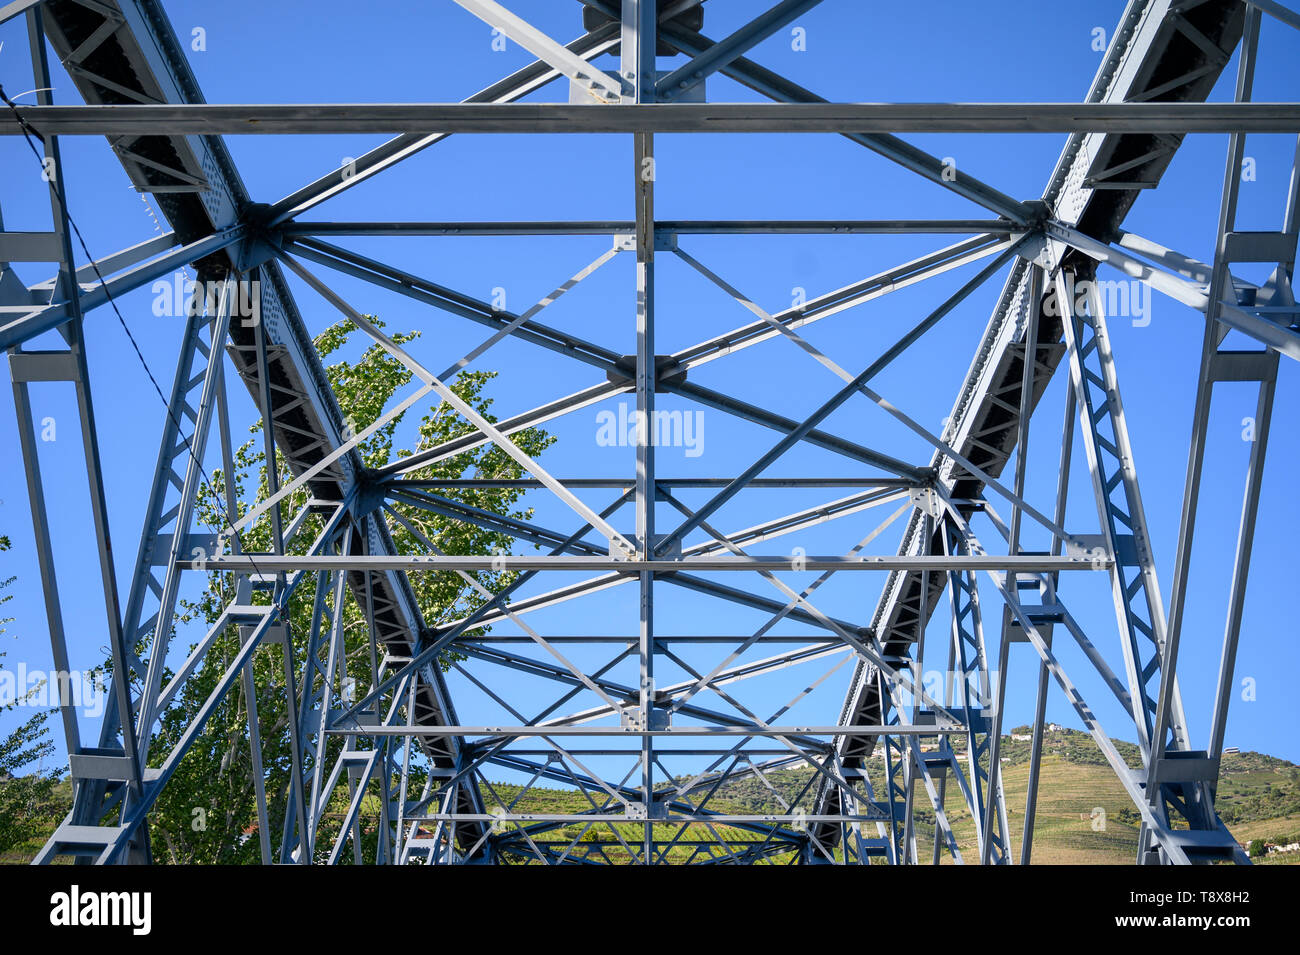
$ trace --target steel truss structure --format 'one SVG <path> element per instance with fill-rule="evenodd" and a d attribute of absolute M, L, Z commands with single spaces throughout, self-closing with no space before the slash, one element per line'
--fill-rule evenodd
<path fill-rule="evenodd" d="M 36 861 L 149 862 L 149 811 L 225 694 L 243 685 L 255 766 L 262 744 L 250 662 L 268 647 L 280 646 L 293 766 L 283 819 L 256 780 L 262 861 L 634 863 L 1029 863 L 1049 685 L 1059 685 L 1141 814 L 1139 863 L 1248 862 L 1214 807 L 1280 356 L 1300 360 L 1294 276 L 1298 176 L 1277 232 L 1238 232 L 1235 217 L 1245 134 L 1300 131 L 1300 104 L 1250 103 L 1260 25 L 1300 27 L 1300 15 L 1266 0 L 1131 0 L 1083 104 L 833 104 L 744 56 L 819 2 L 781 0 L 720 41 L 706 37 L 701 0 L 580 0 L 585 33 L 561 44 L 494 0 L 454 0 L 536 57 L 536 62 L 455 105 L 207 106 L 158 0 L 21 0 L 0 7 L 0 21 L 26 18 L 37 102 L 11 105 L 0 134 L 30 137 L 50 162 L 51 232 L 0 234 L 0 344 L 8 353 L 55 668 L 70 667 L 29 387 L 35 382 L 71 382 L 80 412 L 112 661 L 110 705 L 96 738 L 66 697 L 61 711 L 76 799 Z M 988 219 L 931 221 L 666 221 L 655 218 L 655 133 L 758 130 L 835 133 L 988 210 Z M 316 206 L 454 134 L 499 131 L 626 133 L 635 142 L 629 220 L 540 222 L 309 222 Z M 116 579 L 83 329 L 89 313 L 188 264 L 219 292 L 187 318 L 132 578 Z M 1160 589 L 1096 270 L 1109 265 L 1204 314 L 1203 350 L 1170 600 Z M 1176 675 L 1210 410 L 1217 382 L 1256 382 L 1258 404 L 1209 741 L 1191 739 Z M 653 440 L 637 442 L 634 474 L 618 481 L 568 475 L 520 451 L 509 435 L 623 394 L 649 422 L 663 393 L 771 430 L 771 450 L 729 474 L 703 479 L 660 474 Z M 491 330 L 469 361 L 508 336 L 596 369 L 596 383 L 493 424 L 455 394 L 447 371 L 427 368 L 326 282 L 337 272 Z M 962 234 L 955 244 L 772 315 L 677 244 L 684 234 Z M 609 235 L 613 247 L 532 309 L 517 314 L 336 244 L 347 235 Z M 58 159 L 61 135 L 105 135 L 133 183 L 166 214 L 168 234 L 79 267 Z M 1155 188 L 1188 131 L 1231 133 L 1214 261 L 1203 264 L 1120 228 L 1140 190 Z M 1005 274 L 1001 295 L 942 434 L 933 433 L 873 388 L 873 379 L 986 281 Z M 410 372 L 419 389 L 369 428 L 351 434 L 285 278 L 291 272 Z M 931 131 L 1068 131 L 1068 142 L 1040 200 L 1018 201 L 894 135 Z M 269 205 L 250 197 L 219 134 L 396 133 L 387 143 Z M 693 382 L 695 368 L 784 336 L 840 379 L 815 411 L 799 420 Z M 799 333 L 807 325 L 967 265 L 975 274 L 862 370 L 842 367 Z M 511 455 L 529 476 L 513 484 L 553 496 L 576 514 L 567 528 L 505 518 L 446 496 L 453 485 L 408 477 L 422 465 L 489 443 Z M 233 469 L 227 360 L 258 407 L 267 461 L 282 456 L 290 479 L 270 475 L 264 498 L 242 516 L 228 496 L 226 527 L 203 527 L 196 512 L 209 452 Z M 634 356 L 541 323 L 540 310 L 618 254 L 636 259 Z M 656 349 L 656 260 L 675 256 L 753 314 L 751 323 L 666 356 Z M 1037 689 L 1029 790 L 1019 845 L 1013 841 L 998 757 L 1012 645 L 1029 645 Z M 451 404 L 479 433 L 370 470 L 357 444 L 427 395 Z M 545 554 L 509 556 L 398 550 L 399 502 L 540 546 Z M 1032 412 L 1057 372 L 1069 378 L 1055 500 L 1042 510 L 1026 500 L 1026 449 Z M 634 632 L 562 636 L 537 632 L 526 615 L 626 584 L 640 593 Z M 662 633 L 655 606 L 681 590 L 763 612 L 769 621 L 750 635 Z M 906 462 L 823 427 L 839 407 L 866 399 L 933 447 L 929 462 Z M 1053 647 L 1075 642 L 1131 720 L 1142 766 L 1127 765 Z M 158 725 L 217 638 L 238 627 L 240 647 L 174 747 L 157 750 Z M 186 656 L 172 645 L 184 578 L 221 572 L 236 595 Z M 842 554 L 791 556 L 764 551 L 765 542 L 877 508 L 890 515 Z M 822 488 L 831 499 L 732 533 L 713 523 L 729 500 L 781 487 Z M 729 784 L 810 766 L 810 783 L 781 813 L 745 814 L 716 807 Z M 409 581 L 423 573 L 458 573 L 484 602 L 464 619 L 430 627 Z M 872 616 L 842 620 L 818 610 L 813 593 L 834 574 L 889 572 Z M 493 787 L 505 772 L 575 791 L 587 805 L 574 812 L 529 813 Z M 362 609 L 375 662 L 358 692 L 345 692 L 339 657 L 348 602 Z M 1068 604 L 1080 573 L 1108 578 L 1116 632 L 1086 635 Z M 818 447 L 850 462 L 858 478 L 770 478 L 768 468 L 795 446 Z M 851 662 L 840 719 L 827 725 L 789 725 L 785 712 Z M 1092 481 L 1096 524 L 1064 526 L 1076 428 Z M 794 700 L 741 700 L 746 682 L 797 665 L 811 674 Z M 456 675 L 513 716 L 466 723 L 442 662 L 452 649 Z M 720 73 L 775 101 L 763 106 L 707 103 L 702 84 Z M 554 689 L 537 714 L 493 687 L 506 669 Z M 47 43 L 80 89 L 85 105 L 53 104 Z M 315 580 L 311 632 L 290 635 L 288 607 L 304 581 Z M 921 681 L 926 639 L 954 676 L 941 693 Z M 273 524 L 270 549 L 244 554 L 239 535 L 263 515 Z M 1235 103 L 1203 102 L 1239 49 Z M 380 815 L 377 847 L 363 857 L 360 819 L 368 796 Z M 8 263 L 54 262 L 57 275 L 29 288 Z M 484 591 L 473 572 L 505 567 L 521 575 L 504 591 Z M 570 87 L 565 104 L 514 104 L 555 80 Z M 1273 264 L 1272 279 L 1256 287 L 1231 273 L 1236 262 Z M 614 655 L 597 670 L 570 661 L 572 643 Z M 975 851 L 958 846 L 953 809 L 973 821 Z M 869 545 L 889 527 L 903 528 L 896 552 L 872 553 Z M 255 279 L 262 320 L 246 322 L 239 303 Z M 1022 547 L 1027 521 L 1047 530 L 1050 550 Z M 585 574 L 579 582 L 516 596 L 561 572 Z M 320 835 L 346 788 L 346 811 L 333 839 Z M 711 667 L 687 661 L 685 646 L 717 649 Z M 67 347 L 36 350 L 28 342 L 53 330 Z M 787 582 L 791 570 L 820 575 L 801 590 Z M 705 503 L 687 506 L 683 488 L 706 489 Z M 1256 347 L 1223 347 L 1233 329 Z M 657 70 L 656 56 L 677 55 L 672 71 Z M 612 52 L 617 74 L 592 64 Z M 281 506 L 306 491 L 299 512 Z"/>

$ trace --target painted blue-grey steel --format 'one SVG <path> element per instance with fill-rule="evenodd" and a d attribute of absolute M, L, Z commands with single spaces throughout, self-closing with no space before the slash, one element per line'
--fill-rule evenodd
<path fill-rule="evenodd" d="M 1013 861 L 998 755 L 1010 647 L 1025 641 L 1039 656 L 1030 777 L 1037 777 L 1049 676 L 1064 688 L 1142 815 L 1139 862 L 1247 861 L 1213 808 L 1276 380 L 1289 337 L 1262 336 L 1269 352 L 1222 352 L 1227 327 L 1283 326 L 1253 299 L 1219 304 L 1234 256 L 1277 257 L 1271 283 L 1248 290 L 1269 306 L 1291 307 L 1299 162 L 1279 236 L 1232 237 L 1242 130 L 1294 126 L 1300 106 L 1247 103 L 1262 13 L 1295 26 L 1278 4 L 1205 0 L 1194 23 L 1176 0 L 1132 0 L 1082 110 L 1032 105 L 1019 120 L 981 107 L 840 108 L 742 55 L 816 6 L 819 0 L 780 0 L 715 43 L 700 33 L 700 0 L 577 0 L 606 21 L 563 45 L 495 1 L 459 3 L 542 57 L 455 107 L 267 111 L 264 132 L 392 122 L 410 131 L 269 206 L 254 205 L 220 139 L 190 134 L 210 121 L 237 132 L 255 107 L 207 107 L 158 0 L 111 0 L 93 5 L 9 4 L 0 19 L 25 14 L 38 86 L 48 87 L 45 31 L 90 107 L 120 102 L 122 88 L 152 107 L 55 111 L 48 88 L 19 113 L 45 132 L 43 152 L 55 161 L 52 233 L 3 233 L 0 253 L 58 265 L 53 281 L 28 289 L 3 270 L 0 345 L 8 351 L 54 662 L 69 664 L 28 383 L 70 380 L 77 390 L 113 661 L 114 678 L 98 747 L 85 746 L 74 707 L 60 707 L 74 779 L 74 806 L 35 860 L 149 861 L 149 811 L 209 718 L 242 680 L 262 862 L 832 864 Z M 315 263 L 599 369 L 606 379 L 370 473 L 362 462 L 279 267 Z M 1155 187 L 1186 129 L 1233 129 L 1215 264 L 1204 267 L 1206 328 L 1169 628 L 1165 621 L 1100 296 L 1075 310 L 1075 282 L 1093 276 L 1097 261 L 1133 263 L 1136 255 L 1185 273 L 1191 260 L 1118 229 L 1137 189 Z M 830 129 L 998 214 L 993 221 L 656 221 L 654 129 L 702 129 L 710 110 L 672 103 L 718 72 L 778 102 L 776 106 L 713 108 L 712 129 Z M 446 138 L 420 129 L 436 116 L 452 130 L 618 128 L 633 137 L 631 221 L 293 223 L 293 217 Z M 87 312 L 195 262 L 206 279 L 255 280 L 263 320 L 238 322 L 231 297 L 187 315 L 132 581 L 120 613 L 81 325 Z M 655 253 L 688 234 L 891 234 L 932 231 L 973 237 L 793 309 L 761 320 L 665 357 L 655 351 Z M 629 356 L 323 240 L 321 235 L 607 235 L 636 258 L 636 353 Z M 518 482 L 412 480 L 415 470 L 623 393 L 651 420 L 659 393 L 671 393 L 781 433 L 776 445 L 733 477 L 683 479 L 657 474 L 654 442 L 638 441 L 632 479 L 556 479 L 525 456 L 534 476 Z M 1210 745 L 1192 749 L 1175 673 L 1211 386 L 1227 380 L 1257 382 L 1259 435 L 1251 450 Z M 869 366 L 800 422 L 688 379 L 697 366 L 782 335 L 830 366 L 798 333 L 803 324 L 987 257 L 979 272 Z M 1011 275 L 934 458 L 922 467 L 817 428 L 857 390 L 883 403 L 865 384 L 1009 262 Z M 174 231 L 76 270 L 57 137 L 139 124 L 154 135 L 116 152 L 135 186 L 152 194 Z M 282 453 L 309 502 L 286 519 L 272 507 L 270 550 L 246 554 L 232 526 L 243 521 L 227 485 L 223 528 L 195 527 L 208 435 L 215 427 L 225 472 L 234 468 L 225 361 L 230 361 L 258 407 L 267 459 Z M 1020 202 L 885 132 L 896 128 L 1075 129 L 1042 202 Z M 1025 504 L 1025 443 L 1032 410 L 1061 361 L 1070 375 L 1054 520 Z M 1132 718 L 1145 764 L 1145 787 L 1127 769 L 1050 647 L 1053 626 L 1068 631 Z M 280 643 L 290 782 L 276 819 L 265 791 L 252 662 L 268 643 Z M 547 490 L 574 504 L 570 486 L 619 493 L 571 532 L 465 505 L 454 492 L 479 486 Z M 639 589 L 637 633 L 624 637 L 539 634 L 526 615 L 632 582 Z M 664 635 L 656 628 L 655 601 L 680 588 L 762 612 L 769 620 L 753 635 Z M 1127 686 L 1063 606 L 1063 570 L 1103 573 L 1111 579 Z M 231 575 L 236 596 L 184 660 L 167 653 L 182 577 L 196 569 Z M 223 633 L 234 629 L 240 646 L 176 744 L 145 767 L 156 723 Z M 447 556 L 396 504 L 549 549 L 539 558 Z M 846 556 L 763 557 L 763 542 L 875 508 L 886 518 Z M 846 487 L 846 496 L 725 533 L 710 522 L 728 501 L 763 488 Z M 822 614 L 813 593 L 834 572 L 893 568 L 871 625 Z M 407 574 L 457 572 L 484 600 L 463 618 L 428 626 Z M 753 816 L 717 808 L 729 785 L 800 766 L 808 775 L 781 810 Z M 767 479 L 762 472 L 800 441 L 824 448 L 883 476 Z M 1102 534 L 1063 524 L 1077 402 Z M 780 715 L 851 661 L 854 670 L 838 723 L 792 727 Z M 741 681 L 818 661 L 828 667 L 789 702 L 738 699 Z M 344 605 L 351 601 L 368 628 L 369 673 L 357 692 L 343 689 Z M 951 611 L 946 639 L 929 638 L 961 688 L 933 699 L 918 676 L 935 607 Z M 591 87 L 600 105 L 493 111 L 558 80 Z M 511 715 L 493 726 L 458 719 L 443 667 Z M 575 790 L 591 807 L 577 812 L 523 812 L 517 802 L 545 781 Z M 553 688 L 537 713 L 505 695 L 484 669 L 507 669 Z M 1236 102 L 1199 107 L 1245 33 Z M 289 600 L 308 575 L 316 583 L 308 631 L 297 645 L 287 630 Z M 907 512 L 898 557 L 861 556 L 862 548 Z M 1044 523 L 1054 536 L 1048 556 L 1020 550 L 1022 519 Z M 740 648 L 700 671 L 677 648 L 729 643 Z M 946 804 L 958 797 L 975 822 L 975 849 L 959 843 Z M 561 647 L 586 641 L 612 655 L 602 666 L 576 667 Z M 1007 557 L 986 551 L 969 524 L 978 513 L 1007 541 Z M 494 594 L 467 574 L 513 563 L 518 575 Z M 574 568 L 596 575 L 524 597 L 525 585 Z M 634 555 L 608 522 L 625 506 L 635 511 Z M 1161 272 L 1143 277 L 1190 302 L 1200 293 Z M 27 351 L 25 342 L 58 329 L 68 351 Z M 1029 861 L 1036 787 L 1031 781 L 1019 862 Z M 527 777 L 518 797 L 504 799 L 494 772 Z M 295 543 L 314 514 L 325 521 L 303 558 Z M 1001 627 L 981 605 L 980 576 L 991 578 Z M 587 766 L 595 758 L 636 761 L 623 777 Z M 391 533 L 400 526 L 425 552 L 400 557 Z M 665 760 L 700 756 L 706 768 L 678 777 Z M 782 580 L 799 569 L 823 573 L 800 593 Z M 1014 494 L 996 477 L 1019 446 Z M 656 524 L 660 502 L 683 515 L 666 535 Z M 663 75 L 655 67 L 661 47 L 688 58 Z M 672 494 L 678 486 L 711 491 L 692 509 Z M 428 374 L 391 341 L 380 342 L 421 377 Z M 705 735 L 736 740 L 709 749 L 687 741 Z M 686 674 L 676 683 L 655 682 L 665 664 Z M 616 52 L 616 75 L 587 62 Z M 813 635 L 782 635 L 784 621 L 815 628 Z M 610 675 L 622 664 L 635 665 L 636 683 Z M 999 635 L 996 677 L 989 661 L 991 633 Z M 1011 501 L 1005 523 L 992 490 Z M 692 571 L 731 571 L 723 583 Z M 486 632 L 511 621 L 519 636 Z M 1138 144 L 1155 127 L 1174 134 Z"/>

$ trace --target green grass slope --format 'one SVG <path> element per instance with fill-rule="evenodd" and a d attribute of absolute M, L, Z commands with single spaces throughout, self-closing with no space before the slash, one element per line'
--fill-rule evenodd
<path fill-rule="evenodd" d="M 1031 861 L 1035 864 L 1133 864 L 1136 852 L 1139 816 L 1091 737 L 1080 731 L 1064 729 L 1046 732 Z M 1261 753 L 1249 752 L 1224 756 L 1218 795 L 1218 811 L 1239 842 L 1286 844 L 1300 841 L 1300 766 Z M 807 767 L 766 773 L 766 781 L 751 777 L 722 787 L 706 805 L 710 810 L 735 814 L 783 813 L 783 804 L 809 811 L 815 789 L 814 770 Z M 568 822 L 537 838 L 557 851 L 619 864 L 629 862 L 644 833 L 644 824 L 615 822 L 591 825 Z M 762 837 L 731 826 L 695 824 L 688 827 L 656 825 L 655 838 L 680 840 L 667 854 L 667 862 L 700 861 L 708 852 L 722 859 L 728 853 L 715 847 L 719 840 L 731 843 L 735 853 Z M 516 813 L 579 813 L 592 810 L 592 802 L 577 790 L 536 787 L 524 791 L 516 785 L 495 782 L 487 794 L 488 808 L 505 807 Z M 1030 742 L 1012 738 L 1028 732 L 1023 726 L 1002 739 L 1002 769 L 1014 859 L 1019 860 L 1029 770 Z M 974 824 L 955 785 L 948 785 L 947 813 L 965 860 L 975 861 Z M 932 858 L 935 819 L 922 790 L 918 789 L 918 844 L 923 861 Z M 29 862 L 44 840 L 39 836 L 0 855 L 0 864 Z M 1262 864 L 1300 864 L 1300 852 L 1259 857 Z M 871 760 L 867 769 L 878 792 L 882 792 L 883 760 Z M 1137 746 L 1117 741 L 1119 752 L 1133 766 L 1139 766 Z M 50 826 L 66 809 L 66 805 L 40 807 Z M 67 802 L 71 795 L 66 780 L 56 789 L 56 801 Z M 940 861 L 953 861 L 945 850 Z M 773 862 L 789 861 L 788 857 L 774 857 Z"/>

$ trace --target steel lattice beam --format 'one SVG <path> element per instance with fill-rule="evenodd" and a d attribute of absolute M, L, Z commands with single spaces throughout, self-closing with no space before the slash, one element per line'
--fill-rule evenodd
<path fill-rule="evenodd" d="M 25 137 L 53 167 L 50 233 L 0 232 L 0 348 L 7 350 L 54 662 L 70 667 L 49 515 L 50 486 L 38 460 L 29 384 L 66 381 L 76 389 L 114 677 L 109 711 L 93 741 L 68 702 L 60 708 L 74 782 L 74 805 L 36 860 L 150 861 L 149 813 L 207 722 L 232 693 L 244 693 L 261 861 L 269 862 L 820 863 L 1029 862 L 1048 682 L 1064 691 L 1142 816 L 1139 862 L 1246 861 L 1213 809 L 1280 357 L 1300 357 L 1293 283 L 1300 162 L 1277 233 L 1236 233 L 1237 170 L 1246 133 L 1300 133 L 1300 104 L 1250 102 L 1262 15 L 1293 25 L 1294 14 L 1272 2 L 1132 0 L 1083 103 L 831 103 L 743 55 L 817 6 L 819 0 L 776 0 L 717 43 L 704 36 L 698 0 L 579 0 L 589 32 L 562 44 L 496 0 L 453 0 L 539 59 L 459 103 L 241 105 L 205 103 L 158 0 L 6 5 L 0 19 L 26 19 L 38 102 L 9 109 L 0 134 Z M 656 134 L 837 133 L 992 212 L 991 219 L 661 220 L 655 216 Z M 454 134 L 606 133 L 631 139 L 626 218 L 546 221 L 295 221 L 303 213 Z M 187 264 L 222 292 L 187 311 L 134 571 L 119 597 L 83 332 L 86 316 Z M 1204 340 L 1168 624 L 1101 296 L 1074 291 L 1102 265 L 1119 268 L 1204 315 Z M 1250 451 L 1210 743 L 1193 748 L 1176 673 L 1212 388 L 1224 380 L 1256 384 L 1260 435 Z M 654 441 L 637 439 L 634 470 L 624 478 L 566 477 L 516 446 L 511 435 L 621 395 L 644 423 L 666 393 L 779 433 L 764 455 L 709 478 L 664 475 Z M 683 236 L 958 234 L 969 238 L 772 314 L 678 243 Z M 355 236 L 574 236 L 609 236 L 613 245 L 531 308 L 518 314 L 327 240 Z M 79 268 L 58 151 L 62 136 L 106 136 L 135 187 L 153 195 L 172 231 Z M 1214 262 L 1201 263 L 1119 228 L 1140 190 L 1156 187 L 1187 133 L 1231 133 Z M 988 279 L 1010 273 L 943 434 L 932 434 L 872 384 Z M 286 279 L 292 274 L 405 369 L 418 385 L 358 435 L 345 420 Z M 395 139 L 267 206 L 249 196 L 220 135 L 395 133 Z M 1071 133 L 1041 201 L 1021 202 L 895 137 L 894 133 Z M 447 382 L 507 337 L 603 373 L 496 423 L 454 394 Z M 752 347 L 796 347 L 827 375 L 813 412 L 796 417 L 698 383 L 697 370 Z M 961 282 L 862 366 L 847 370 L 800 331 L 957 269 Z M 758 320 L 663 356 L 656 258 L 671 254 Z M 1037 687 L 1026 824 L 1019 854 L 1011 843 L 998 758 L 1012 645 L 1031 646 Z M 635 259 L 636 287 L 614 308 L 637 343 L 632 355 L 537 320 L 538 313 L 622 253 Z M 395 294 L 487 328 L 489 337 L 446 370 L 430 369 L 368 317 L 371 298 Z M 235 471 L 229 361 L 263 422 L 261 452 L 286 464 L 252 503 L 227 486 L 214 526 L 200 527 L 205 454 Z M 433 394 L 470 423 L 469 433 L 368 470 L 359 451 L 365 438 Z M 1033 410 L 1062 364 L 1069 379 L 1054 506 L 1039 512 L 1026 499 L 1026 447 Z M 1131 774 L 1052 647 L 1053 634 L 1071 638 L 1134 724 L 1144 769 Z M 289 767 L 283 796 L 266 792 L 253 662 L 275 643 Z M 935 448 L 929 463 L 911 462 L 834 433 L 834 411 L 865 398 Z M 544 633 L 533 614 L 635 583 L 635 619 L 593 635 Z M 685 591 L 759 615 L 754 632 L 668 634 L 655 607 Z M 218 574 L 233 595 L 185 655 L 172 647 L 183 580 Z M 163 751 L 157 725 L 226 634 L 240 638 L 179 738 Z M 545 554 L 446 554 L 421 522 L 436 518 L 546 548 Z M 828 579 L 865 570 L 887 575 L 875 615 L 844 619 L 819 608 Z M 1084 634 L 1066 601 L 1083 572 L 1109 580 L 1118 634 L 1110 642 Z M 728 502 L 819 487 L 846 488 L 841 498 L 774 511 L 733 532 L 713 526 Z M 529 476 L 435 480 L 420 469 L 493 444 Z M 870 532 L 835 553 L 764 553 L 764 543 L 867 516 Z M 475 488 L 529 491 L 563 505 L 561 526 L 465 503 Z M 855 476 L 773 477 L 764 472 L 793 447 L 830 450 Z M 1065 524 L 1076 425 L 1094 493 L 1096 529 Z M 460 581 L 474 602 L 433 622 L 412 585 L 424 573 Z M 791 719 L 791 709 L 851 674 L 837 721 Z M 695 102 L 707 77 L 739 82 L 775 103 Z M 754 814 L 729 806 L 726 787 L 742 780 L 766 786 L 778 811 Z M 86 105 L 53 104 L 46 34 Z M 347 613 L 363 624 L 370 672 L 349 684 Z M 1233 102 L 1204 101 L 1239 44 L 1242 54 Z M 569 789 L 578 811 L 533 808 L 543 783 Z M 576 91 L 573 103 L 516 102 L 559 79 Z M 8 263 L 49 262 L 54 278 L 29 286 L 13 277 Z M 1254 287 L 1230 274 L 1240 260 L 1274 265 L 1270 282 Z M 955 677 L 941 693 L 925 684 L 919 669 L 938 654 Z M 791 699 L 760 690 L 763 680 L 799 667 Z M 963 848 L 949 813 L 956 803 L 974 820 L 974 845 Z M 340 295 L 316 267 L 362 280 L 365 292 Z M 1051 534 L 1048 553 L 1023 548 L 1026 519 Z M 770 772 L 806 769 L 799 792 L 779 792 Z M 290 634 L 287 621 L 311 591 L 308 633 Z M 240 321 L 240 296 L 251 286 L 264 320 Z M 1264 350 L 1224 350 L 1229 329 L 1251 336 Z M 264 523 L 270 544 L 252 551 L 239 536 Z M 68 347 L 33 350 L 31 340 L 54 330 Z M 974 524 L 990 523 L 1000 549 L 988 551 Z M 495 592 L 480 581 L 490 573 L 511 575 Z M 527 781 L 506 792 L 496 772 Z M 897 520 L 902 539 L 878 551 Z M 578 664 L 576 647 L 605 662 Z"/>

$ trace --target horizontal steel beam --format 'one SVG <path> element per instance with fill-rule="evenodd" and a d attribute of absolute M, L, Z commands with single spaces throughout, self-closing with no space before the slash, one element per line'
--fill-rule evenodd
<path fill-rule="evenodd" d="M 253 561 L 262 574 L 299 571 L 465 571 L 469 572 L 534 571 L 607 571 L 633 573 L 650 572 L 668 574 L 683 572 L 747 571 L 794 571 L 795 559 L 788 556 L 746 556 L 724 555 L 676 560 L 644 560 L 601 557 L 532 555 L 488 556 L 437 555 L 303 556 L 244 553 L 204 559 L 202 570 L 247 572 Z M 797 559 L 798 571 L 854 570 L 1011 571 L 1019 573 L 1040 573 L 1075 570 L 1107 570 L 1111 565 L 1110 559 L 1026 554 L 1002 556 L 991 555 L 955 556 L 935 555 L 909 556 L 887 555 L 854 557 L 832 556 L 806 556 Z M 189 569 L 194 561 L 178 561 L 178 566 Z"/>
<path fill-rule="evenodd" d="M 845 733 L 880 736 L 935 736 L 943 734 L 968 732 L 965 727 L 955 724 L 928 724 L 771 726 L 754 724 L 718 725 L 691 725 L 652 730 L 630 726 L 510 725 L 489 726 L 364 725 L 333 726 L 326 729 L 331 735 L 393 737 L 459 736 L 546 737 L 556 736 L 577 737 L 615 736 L 628 738 L 683 736 L 750 736 L 758 738 L 835 735 Z"/>
<path fill-rule="evenodd" d="M 918 486 L 916 482 L 901 478 L 863 476 L 859 477 L 812 477 L 756 478 L 748 484 L 749 488 L 787 489 L 794 488 L 908 488 Z M 456 479 L 425 479 L 397 478 L 385 482 L 386 487 L 396 489 L 405 488 L 506 488 L 533 489 L 545 486 L 536 478 L 505 479 L 482 478 Z M 657 477 L 655 483 L 662 488 L 696 488 L 723 487 L 730 483 L 729 478 L 671 478 Z M 626 488 L 630 482 L 627 478 L 574 478 L 559 478 L 566 486 L 588 488 Z"/>
<path fill-rule="evenodd" d="M 641 104 L 606 107 L 559 104 L 274 104 L 167 104 L 63 106 L 18 106 L 15 112 L 21 120 L 42 135 L 199 135 L 397 133 L 525 133 L 740 132 L 763 133 L 973 132 L 1034 133 L 1095 132 L 1183 133 L 1206 132 L 1300 133 L 1300 103 L 1147 103 L 803 103 Z M 0 123 L 0 134 L 20 135 L 24 127 L 14 121 Z"/>
<path fill-rule="evenodd" d="M 653 638 L 656 644 L 737 644 L 741 643 L 764 644 L 809 644 L 822 645 L 828 648 L 838 646 L 837 639 L 824 634 L 794 635 L 778 635 L 766 634 L 756 637 L 750 634 L 698 635 L 657 635 Z M 545 638 L 548 644 L 611 644 L 616 645 L 635 644 L 640 638 L 636 635 L 619 636 L 615 635 L 557 635 L 547 634 Z M 481 636 L 456 640 L 456 647 L 504 644 L 516 644 L 535 645 L 536 641 L 531 636 L 520 634 L 502 634 L 488 633 Z"/>
<path fill-rule="evenodd" d="M 811 219 L 807 220 L 655 220 L 656 235 L 789 234 L 976 234 L 1022 232 L 1024 227 L 1005 219 L 954 219 L 842 220 Z M 286 235 L 409 236 L 539 236 L 562 235 L 632 235 L 635 231 L 634 220 L 567 220 L 563 221 L 419 221 L 395 222 L 369 221 L 290 221 L 279 229 Z"/>
<path fill-rule="evenodd" d="M 713 746 L 695 746 L 684 748 L 675 747 L 667 751 L 674 756 L 731 756 L 780 757 L 782 765 L 762 768 L 767 769 L 790 768 L 789 764 L 804 761 L 803 757 L 792 754 L 788 748 L 773 745 L 753 746 L 742 744 L 731 746 L 720 743 Z M 504 752 L 507 757 L 527 756 L 552 756 L 557 751 L 552 747 L 517 748 L 513 746 Z M 573 757 L 609 755 L 609 749 L 567 746 L 563 749 L 566 755 Z M 511 761 L 493 756 L 485 759 L 486 763 L 499 764 L 518 769 Z M 752 770 L 737 770 L 736 775 L 752 775 Z"/>

